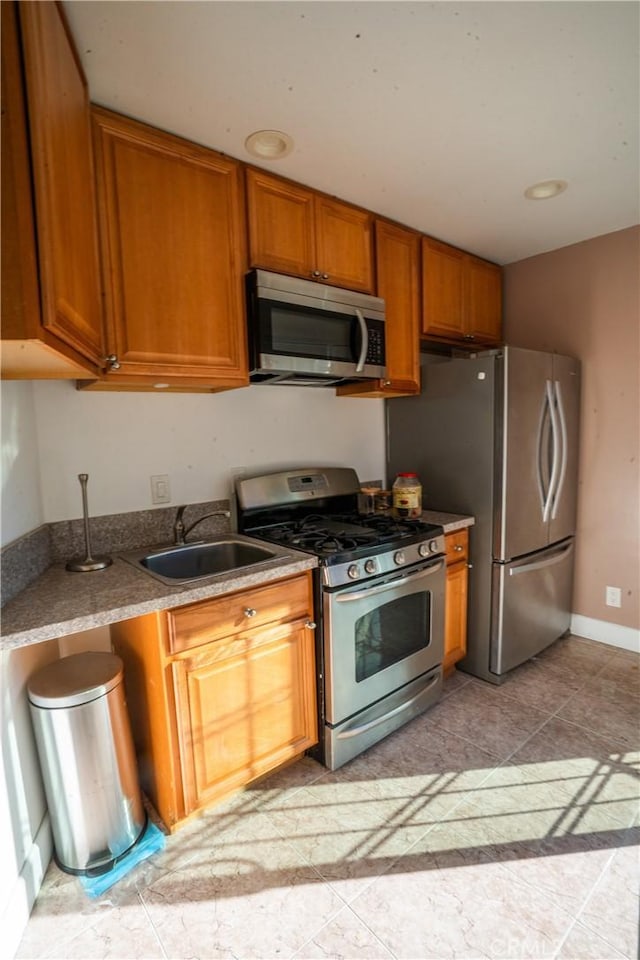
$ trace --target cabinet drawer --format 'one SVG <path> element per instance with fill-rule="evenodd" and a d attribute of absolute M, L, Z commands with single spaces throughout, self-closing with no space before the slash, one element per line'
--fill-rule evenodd
<path fill-rule="evenodd" d="M 275 622 L 286 622 L 311 614 L 312 605 L 309 580 L 307 575 L 224 596 L 168 612 L 168 652 L 175 654 L 247 629 L 259 627 Z"/>
<path fill-rule="evenodd" d="M 445 538 L 446 560 L 447 565 L 451 565 L 460 561 L 468 559 L 468 530 L 464 529 L 447 534 Z"/>

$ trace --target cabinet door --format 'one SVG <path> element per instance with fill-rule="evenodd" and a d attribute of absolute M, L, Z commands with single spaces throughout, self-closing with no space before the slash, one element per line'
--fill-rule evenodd
<path fill-rule="evenodd" d="M 387 380 L 363 381 L 338 387 L 336 392 L 340 396 L 375 397 L 388 397 L 416 394 L 420 389 L 419 341 L 420 325 L 420 236 L 416 232 L 382 220 L 375 220 L 377 295 L 384 298 L 386 307 L 386 358 Z"/>
<path fill-rule="evenodd" d="M 502 299 L 501 290 L 502 276 L 501 267 L 469 255 L 467 263 L 468 303 L 467 332 L 473 339 L 487 343 L 500 343 L 502 336 Z"/>
<path fill-rule="evenodd" d="M 466 561 L 447 567 L 446 582 L 445 627 L 445 645 L 443 666 L 445 671 L 449 669 L 466 654 L 467 616 L 468 570 Z"/>
<path fill-rule="evenodd" d="M 315 261 L 315 247 L 313 221 L 313 196 L 311 192 L 296 185 L 249 168 L 246 172 L 249 233 L 249 256 L 251 266 L 262 268 L 309 279 L 313 276 Z"/>
<path fill-rule="evenodd" d="M 386 345 L 388 394 L 418 393 L 420 388 L 419 341 L 420 319 L 420 242 L 418 233 L 381 221 L 376 221 L 377 294 L 386 300 Z"/>
<path fill-rule="evenodd" d="M 371 293 L 373 288 L 372 243 L 372 216 L 367 212 L 319 194 L 315 198 L 315 207 L 317 267 L 320 273 L 319 280 L 324 283 Z"/>
<path fill-rule="evenodd" d="M 465 335 L 465 266 L 466 254 L 462 251 L 429 238 L 423 238 L 422 247 L 423 334 L 458 339 L 463 339 Z"/>
<path fill-rule="evenodd" d="M 186 813 L 254 779 L 299 754 L 317 742 L 317 722 L 315 701 L 314 634 L 301 620 L 218 642 L 205 646 L 198 655 L 175 661 L 172 665 L 177 706 L 178 734 L 184 788 Z"/>
<path fill-rule="evenodd" d="M 21 296 L 12 319 L 23 327 L 2 330 L 12 338 L 40 339 L 45 364 L 27 369 L 33 375 L 70 377 L 97 373 L 104 358 L 89 105 L 86 83 L 59 3 L 21 3 L 17 5 L 20 26 L 30 144 L 30 172 L 33 182 L 39 289 L 8 292 Z M 18 128 L 24 121 L 25 102 L 13 83 L 6 94 L 13 116 L 3 128 L 3 163 L 11 157 L 8 175 L 19 190 L 14 202 L 24 204 L 29 158 L 12 137 L 24 138 L 27 132 Z M 3 69 L 3 80 L 16 80 L 15 23 L 11 18 L 13 4 L 3 3 L 3 60 L 9 43 L 15 52 Z M 3 215 L 3 234 L 17 224 L 21 229 L 16 245 L 33 242 L 33 228 L 25 230 L 24 215 L 19 223 L 12 215 L 6 222 Z M 32 363 L 35 343 L 25 344 L 26 364 Z M 23 282 L 34 283 L 27 266 L 20 265 Z M 63 356 L 56 365 L 54 352 L 60 342 Z M 39 292 L 40 308 L 36 318 L 33 306 Z M 12 139 L 5 145 L 4 136 L 9 130 Z"/>
<path fill-rule="evenodd" d="M 94 109 L 94 124 L 102 249 L 106 287 L 109 353 L 116 355 L 119 368 L 108 375 L 116 380 L 132 377 L 204 379 L 213 386 L 238 386 L 248 383 L 243 288 L 245 262 L 241 172 L 239 163 L 150 127 L 98 108 Z"/>
<path fill-rule="evenodd" d="M 40 314 L 35 229 L 32 200 L 26 107 L 22 81 L 22 70 L 17 21 L 17 5 L 4 1 L 1 6 L 2 30 L 1 86 L 2 154 L 1 172 L 2 248 L 1 266 L 2 286 L 2 336 L 3 340 L 35 335 L 40 324 Z"/>

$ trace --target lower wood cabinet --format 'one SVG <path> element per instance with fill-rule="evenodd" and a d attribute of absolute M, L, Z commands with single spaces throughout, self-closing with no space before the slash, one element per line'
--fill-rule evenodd
<path fill-rule="evenodd" d="M 169 830 L 191 814 L 297 756 L 317 742 L 315 650 L 311 577 L 309 573 L 170 611 L 158 612 L 116 625 L 111 629 L 114 648 L 124 661 L 127 696 L 142 785 Z"/>
<path fill-rule="evenodd" d="M 463 529 L 447 534 L 445 538 L 446 556 L 446 596 L 445 619 L 445 645 L 443 666 L 445 674 L 452 670 L 456 662 L 464 657 L 466 653 L 467 626 L 468 578 L 468 529 Z"/>

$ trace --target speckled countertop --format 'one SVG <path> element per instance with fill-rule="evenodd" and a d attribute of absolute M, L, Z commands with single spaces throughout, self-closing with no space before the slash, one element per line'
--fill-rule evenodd
<path fill-rule="evenodd" d="M 67 572 L 63 564 L 53 564 L 36 580 L 3 607 L 1 616 L 0 649 L 8 650 L 113 623 L 147 613 L 191 603 L 289 576 L 317 566 L 317 559 L 309 554 L 269 545 L 278 554 L 275 558 L 229 574 L 224 574 L 180 586 L 168 586 L 116 556 L 111 566 L 101 571 L 83 574 Z M 239 539 L 256 542 L 241 535 Z"/>
<path fill-rule="evenodd" d="M 274 559 L 228 574 L 220 575 L 190 584 L 171 586 L 162 583 L 118 557 L 114 557 L 113 565 L 102 571 L 85 574 L 67 572 L 61 563 L 53 564 L 37 579 L 3 607 L 1 616 L 0 649 L 8 650 L 106 625 L 158 610 L 172 608 L 280 579 L 317 566 L 317 559 L 311 555 L 270 544 L 277 554 Z M 474 525 L 474 517 L 427 510 L 421 515 L 425 521 L 443 526 L 445 534 Z"/>
<path fill-rule="evenodd" d="M 445 534 L 466 528 L 475 524 L 474 516 L 460 515 L 430 510 L 423 510 L 422 519 L 427 522 L 441 525 L 444 529 Z"/>

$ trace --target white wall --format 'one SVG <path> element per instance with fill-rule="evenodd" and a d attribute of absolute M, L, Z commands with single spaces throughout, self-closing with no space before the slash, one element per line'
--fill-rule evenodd
<path fill-rule="evenodd" d="M 87 650 L 110 650 L 110 636 L 108 628 L 99 628 L 61 639 L 32 645 L 17 650 L 0 652 L 0 849 L 2 853 L 0 862 L 0 957 L 13 958 L 52 855 L 52 840 L 49 820 L 28 706 L 27 685 L 32 673 L 58 658 Z"/>
<path fill-rule="evenodd" d="M 1 415 L 2 475 L 1 518 L 0 545 L 4 545 L 41 525 L 43 521 L 43 514 L 40 493 L 40 475 L 33 387 L 32 382 L 4 381 L 0 385 Z"/>
<path fill-rule="evenodd" d="M 354 466 L 362 480 L 384 477 L 384 406 L 381 400 L 337 398 L 332 389 L 257 386 L 215 394 L 90 393 L 79 391 L 69 382 L 35 382 L 34 388 L 44 520 L 50 522 L 74 518 L 81 515 L 81 490 L 76 476 L 83 471 L 90 475 L 88 489 L 89 511 L 92 516 L 151 508 L 150 475 L 169 474 L 173 504 L 228 498 L 235 467 L 257 473 L 281 468 L 320 465 Z"/>
<path fill-rule="evenodd" d="M 0 683 L 1 751 L 0 780 L 0 848 L 2 852 L 0 863 L 0 928 L 3 932 L 1 951 L 7 950 L 6 956 L 12 956 L 21 936 L 50 860 L 52 844 L 46 806 L 30 719 L 26 694 L 26 682 L 33 672 L 59 656 L 58 640 L 17 651 L 0 653 L 1 678 Z"/>

